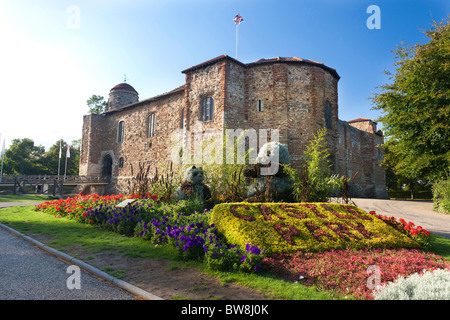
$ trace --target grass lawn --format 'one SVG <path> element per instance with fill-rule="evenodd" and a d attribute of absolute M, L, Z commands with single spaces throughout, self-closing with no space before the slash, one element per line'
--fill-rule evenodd
<path fill-rule="evenodd" d="M 182 267 L 188 266 L 197 268 L 208 274 L 218 278 L 224 283 L 239 283 L 247 287 L 256 289 L 263 293 L 269 293 L 274 298 L 290 300 L 321 300 L 342 299 L 327 292 L 319 291 L 314 288 L 303 286 L 299 284 L 284 281 L 272 275 L 263 273 L 227 272 L 214 271 L 208 270 L 204 264 L 197 262 L 182 262 L 178 259 L 174 249 L 166 246 L 160 246 L 156 247 L 142 238 L 126 237 L 111 231 L 102 230 L 90 225 L 82 224 L 66 218 L 56 218 L 51 215 L 34 211 L 34 206 L 20 206 L 0 209 L 0 222 L 20 232 L 30 236 L 37 235 L 45 235 L 44 239 L 40 241 L 53 248 L 71 254 L 70 250 L 75 244 L 90 252 L 109 251 L 121 256 L 154 259 L 168 259 Z M 104 271 L 116 276 L 115 271 L 104 269 Z"/>

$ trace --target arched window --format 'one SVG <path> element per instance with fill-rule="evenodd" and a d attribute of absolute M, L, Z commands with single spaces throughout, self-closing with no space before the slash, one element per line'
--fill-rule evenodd
<path fill-rule="evenodd" d="M 117 141 L 118 142 L 120 143 L 124 141 L 124 121 L 120 121 L 118 126 L 118 130 Z"/>
<path fill-rule="evenodd" d="M 102 176 L 106 178 L 108 182 L 111 182 L 112 170 L 112 166 L 113 162 L 112 157 L 108 154 L 106 154 L 103 159 L 102 164 Z"/>
<path fill-rule="evenodd" d="M 151 113 L 148 118 L 148 137 L 153 137 L 155 134 L 155 124 L 156 118 L 155 113 Z"/>
<path fill-rule="evenodd" d="M 325 106 L 325 123 L 327 128 L 330 129 L 332 128 L 332 121 L 331 106 L 328 100 L 327 99 Z"/>
<path fill-rule="evenodd" d="M 204 99 L 203 98 L 201 105 L 201 121 L 208 121 L 213 120 L 214 110 L 214 101 L 212 97 L 208 97 Z"/>
<path fill-rule="evenodd" d="M 124 159 L 125 158 L 121 157 L 120 156 L 118 166 L 119 168 L 123 168 L 124 166 Z"/>

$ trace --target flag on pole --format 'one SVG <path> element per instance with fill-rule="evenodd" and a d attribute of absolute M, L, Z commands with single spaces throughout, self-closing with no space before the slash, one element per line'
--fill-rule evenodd
<path fill-rule="evenodd" d="M 6 138 L 4 138 L 3 141 L 2 147 L 0 155 L 2 158 L 3 156 L 4 155 L 6 150 L 5 146 Z"/>
<path fill-rule="evenodd" d="M 70 145 L 67 145 L 67 150 L 66 157 L 69 158 L 70 158 Z"/>
<path fill-rule="evenodd" d="M 233 19 L 236 25 L 238 25 L 242 22 L 244 21 L 244 20 L 240 14 L 238 14 L 233 18 L 235 19 Z"/>
<path fill-rule="evenodd" d="M 59 153 L 59 158 L 61 158 L 61 142 L 60 140 Z"/>

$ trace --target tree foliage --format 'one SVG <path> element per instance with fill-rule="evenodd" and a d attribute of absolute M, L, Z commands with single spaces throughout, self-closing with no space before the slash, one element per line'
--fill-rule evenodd
<path fill-rule="evenodd" d="M 4 164 L 3 173 L 11 175 L 33 175 L 42 174 L 54 175 L 58 174 L 58 162 L 60 161 L 60 174 L 63 175 L 65 170 L 65 164 L 67 144 L 64 140 L 57 140 L 46 153 L 44 146 L 36 146 L 33 140 L 28 138 L 14 139 L 11 145 L 6 151 L 4 157 Z M 67 175 L 78 175 L 79 166 L 80 140 L 73 140 L 70 146 L 70 156 L 67 160 Z M 61 141 L 61 161 L 59 158 L 59 149 Z"/>
<path fill-rule="evenodd" d="M 430 41 L 423 44 L 418 43 L 411 45 L 403 44 L 393 51 L 395 55 L 395 73 L 386 72 L 392 82 L 381 86 L 381 92 L 373 94 L 371 98 L 374 104 L 374 109 L 382 111 L 382 116 L 377 120 L 382 122 L 386 138 L 386 146 L 390 151 L 384 156 L 392 165 L 395 173 L 409 179 L 424 179 L 437 180 L 449 175 L 450 152 L 450 20 L 450 14 L 446 20 L 440 23 L 434 22 L 431 29 L 423 32 Z"/>
<path fill-rule="evenodd" d="M 93 95 L 86 101 L 89 109 L 89 113 L 98 114 L 102 113 L 106 110 L 107 102 L 105 101 L 103 96 Z"/>
<path fill-rule="evenodd" d="M 42 171 L 43 167 L 42 158 L 45 152 L 45 148 L 42 146 L 35 146 L 34 141 L 28 138 L 22 139 L 13 139 L 10 147 L 6 151 L 4 157 L 4 162 L 3 173 L 16 175 L 17 174 L 38 174 Z"/>

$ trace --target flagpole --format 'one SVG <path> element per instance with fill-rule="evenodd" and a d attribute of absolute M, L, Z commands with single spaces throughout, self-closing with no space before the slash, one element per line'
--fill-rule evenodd
<path fill-rule="evenodd" d="M 61 140 L 60 143 L 59 154 L 58 169 L 58 183 L 59 181 L 60 172 L 60 168 L 61 152 Z"/>
<path fill-rule="evenodd" d="M 66 152 L 65 167 L 64 178 L 64 182 L 66 178 L 67 166 L 67 152 Z"/>
<path fill-rule="evenodd" d="M 0 155 L 1 157 L 1 163 L 0 178 L 0 183 L 2 182 L 3 168 L 3 158 L 4 158 L 3 154 Z"/>
<path fill-rule="evenodd" d="M 238 27 L 239 23 L 237 24 L 236 25 L 236 61 L 238 58 Z"/>
<path fill-rule="evenodd" d="M 64 180 L 65 182 L 67 170 L 67 160 L 70 155 L 70 150 L 69 152 L 70 146 L 71 145 L 67 145 L 66 155 L 65 164 Z"/>

